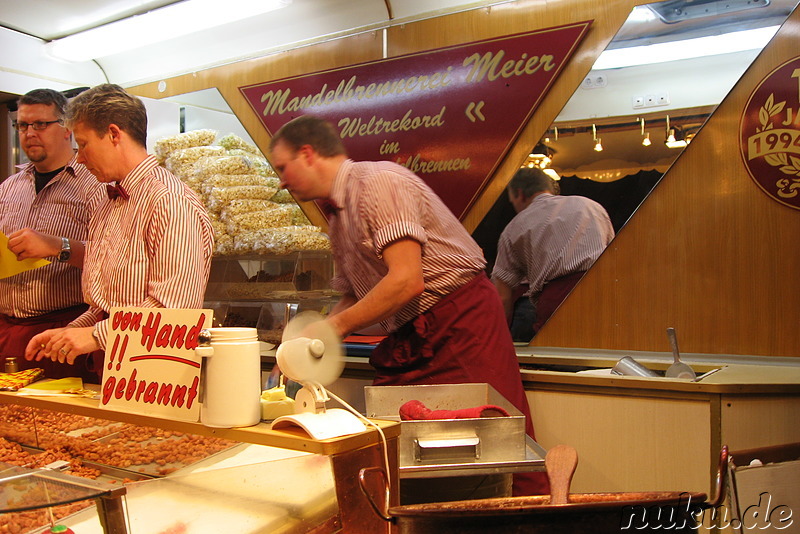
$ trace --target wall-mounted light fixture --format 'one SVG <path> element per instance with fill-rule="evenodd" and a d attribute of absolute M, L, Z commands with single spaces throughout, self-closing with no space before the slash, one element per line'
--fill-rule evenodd
<path fill-rule="evenodd" d="M 599 152 L 603 150 L 603 146 L 602 145 L 601 140 L 597 135 L 596 127 L 595 124 L 592 124 L 593 140 L 595 142 L 594 149 L 595 151 Z"/>
<path fill-rule="evenodd" d="M 651 144 L 650 138 L 649 136 L 649 132 L 645 132 L 645 120 L 644 118 L 640 118 L 640 125 L 641 133 L 643 136 L 642 145 L 646 147 L 650 146 Z"/>
<path fill-rule="evenodd" d="M 524 167 L 532 168 L 537 167 L 541 169 L 545 169 L 548 168 L 551 162 L 555 151 L 550 147 L 545 144 L 545 142 L 539 142 L 534 148 L 528 156 L 523 166 Z M 548 140 L 546 136 L 544 141 Z"/>
<path fill-rule="evenodd" d="M 683 148 L 687 146 L 688 142 L 680 131 L 676 134 L 676 129 L 672 128 L 664 144 L 669 148 Z"/>

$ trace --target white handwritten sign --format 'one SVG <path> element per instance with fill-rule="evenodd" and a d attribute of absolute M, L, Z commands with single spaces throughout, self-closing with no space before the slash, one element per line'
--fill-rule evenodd
<path fill-rule="evenodd" d="M 112 308 L 110 314 L 110 327 L 106 350 L 101 391 L 101 404 L 108 408 L 193 422 L 199 420 L 200 401 L 199 393 L 201 358 L 195 355 L 198 335 L 202 329 L 211 327 L 213 311 L 204 309 L 122 308 Z"/>

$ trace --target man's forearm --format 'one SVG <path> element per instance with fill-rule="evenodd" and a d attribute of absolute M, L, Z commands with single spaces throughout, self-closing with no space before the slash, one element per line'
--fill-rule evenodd
<path fill-rule="evenodd" d="M 505 283 L 495 277 L 492 277 L 492 281 L 496 288 L 499 294 L 505 314 L 507 322 L 510 324 L 512 319 L 514 302 L 513 301 L 513 289 Z"/>

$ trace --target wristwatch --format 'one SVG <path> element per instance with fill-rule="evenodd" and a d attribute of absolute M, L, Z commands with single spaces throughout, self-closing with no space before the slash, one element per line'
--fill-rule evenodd
<path fill-rule="evenodd" d="M 60 252 L 58 256 L 58 262 L 65 262 L 69 260 L 71 256 L 71 251 L 69 239 L 65 237 L 62 237 L 62 247 Z"/>

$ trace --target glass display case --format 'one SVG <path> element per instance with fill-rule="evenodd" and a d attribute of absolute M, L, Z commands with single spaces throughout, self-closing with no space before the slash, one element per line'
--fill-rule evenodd
<path fill-rule="evenodd" d="M 333 275 L 333 264 L 330 251 L 298 251 L 284 255 L 217 256 L 212 262 L 212 270 L 207 288 L 205 306 L 214 311 L 214 326 L 257 327 L 259 340 L 268 345 L 267 350 L 280 343 L 283 329 L 288 321 L 298 312 L 308 310 L 327 314 L 338 298 L 336 294 L 330 287 L 330 281 Z"/>
<path fill-rule="evenodd" d="M 31 396 L 0 390 L 0 462 L 11 465 L 11 477 L 21 473 L 17 469 L 51 469 L 54 462 L 65 469 L 65 476 L 89 478 L 101 486 L 124 487 L 125 530 L 108 530 L 99 519 L 107 512 L 90 501 L 94 493 L 85 494 L 89 499 L 50 508 L 0 513 L 0 532 L 40 534 L 49 529 L 51 518 L 81 534 L 168 533 L 279 532 L 288 534 L 342 532 L 357 534 L 389 532 L 389 524 L 375 514 L 359 487 L 359 471 L 366 467 L 381 467 L 391 474 L 391 504 L 398 504 L 397 443 L 401 428 L 397 422 L 374 420 L 365 432 L 317 441 L 298 428 L 272 429 L 268 423 L 230 429 L 210 428 L 198 423 L 101 408 L 97 397 Z M 32 517 L 17 514 L 37 514 Z"/>

